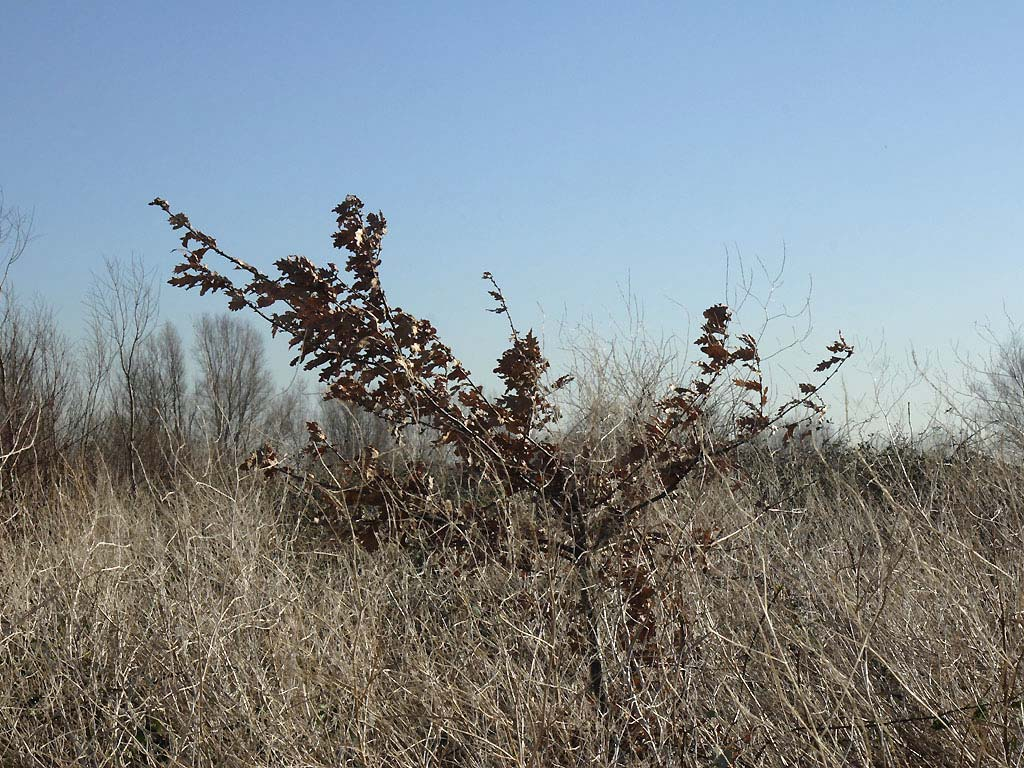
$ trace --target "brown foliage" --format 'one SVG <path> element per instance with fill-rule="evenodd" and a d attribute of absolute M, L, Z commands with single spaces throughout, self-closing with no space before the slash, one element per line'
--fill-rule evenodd
<path fill-rule="evenodd" d="M 519 333 L 510 319 L 510 347 L 502 353 L 494 370 L 505 387 L 499 397 L 489 397 L 443 341 L 432 324 L 390 304 L 379 277 L 381 244 L 388 227 L 382 213 L 363 213 L 362 201 L 351 195 L 336 208 L 338 229 L 333 236 L 334 246 L 349 252 L 343 271 L 334 262 L 319 268 L 303 256 L 290 256 L 275 263 L 279 275 L 272 277 L 221 250 L 210 236 L 194 228 L 187 217 L 158 198 L 152 203 L 165 211 L 173 228 L 186 230 L 181 239 L 186 259 L 175 268 L 170 285 L 227 294 L 232 311 L 248 306 L 271 324 L 273 333 L 284 332 L 297 353 L 292 362 L 317 373 L 326 390 L 325 398 L 347 402 L 387 421 L 397 435 L 413 425 L 431 430 L 437 445 L 450 448 L 464 471 L 499 482 L 506 492 L 532 491 L 563 512 L 571 507 L 592 510 L 615 504 L 631 508 L 651 502 L 640 482 L 649 468 L 662 478 L 663 487 L 653 495 L 663 498 L 697 467 L 729 453 L 771 427 L 780 426 L 791 436 L 801 420 L 793 413 L 799 405 L 819 414 L 823 407 L 814 397 L 822 385 L 801 385 L 801 394 L 770 411 L 755 338 L 744 334 L 732 345 L 730 338 L 731 311 L 721 303 L 705 310 L 701 336 L 695 342 L 705 358 L 696 363 L 700 374 L 659 402 L 658 413 L 646 423 L 643 435 L 606 470 L 586 467 L 579 456 L 564 453 L 550 427 L 559 417 L 552 396 L 571 382 L 567 376 L 545 384 L 548 363 L 533 332 Z M 749 395 L 731 441 L 710 446 L 698 428 L 710 395 L 723 378 Z M 212 250 L 247 276 L 239 283 L 207 266 L 204 259 Z M 823 372 L 847 360 L 853 350 L 841 337 L 827 348 L 832 355 L 815 369 Z M 499 314 L 509 315 L 508 305 L 492 274 L 484 273 Z M 311 426 L 310 451 L 322 453 L 327 442 L 316 424 Z M 375 480 L 371 462 L 360 471 L 366 481 Z M 725 377 L 733 369 L 741 375 Z"/>

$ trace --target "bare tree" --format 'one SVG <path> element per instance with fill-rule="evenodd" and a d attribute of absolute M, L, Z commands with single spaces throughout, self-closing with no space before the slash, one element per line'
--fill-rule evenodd
<path fill-rule="evenodd" d="M 83 444 L 91 442 L 94 448 L 97 436 L 104 424 L 104 391 L 108 388 L 111 364 L 110 343 L 102 328 L 97 327 L 95 323 L 89 323 L 86 328 L 87 336 L 79 341 L 78 354 L 76 359 L 78 375 L 77 385 L 78 393 L 74 423 L 75 429 L 74 436 L 75 442 Z"/>
<path fill-rule="evenodd" d="M 251 324 L 235 316 L 203 314 L 195 322 L 195 351 L 198 368 L 196 395 L 199 409 L 206 421 L 210 436 L 220 447 L 236 451 L 246 446 L 265 415 L 271 393 L 271 375 L 268 368 L 262 338 Z"/>
<path fill-rule="evenodd" d="M 183 449 L 187 447 L 190 422 L 190 399 L 186 353 L 180 334 L 173 323 L 166 322 L 146 340 L 142 352 L 137 385 L 137 400 L 139 409 L 141 454 L 147 471 L 172 472 Z"/>
<path fill-rule="evenodd" d="M 58 430 L 66 409 L 72 378 L 69 373 L 68 348 L 62 335 L 58 332 L 51 312 L 42 304 L 27 310 L 15 297 L 9 281 L 11 267 L 23 256 L 31 239 L 32 218 L 19 208 L 8 206 L 0 192 L 0 490 L 12 484 L 19 468 L 27 463 L 39 470 L 41 463 L 49 464 L 57 452 Z"/>
<path fill-rule="evenodd" d="M 295 455 L 304 447 L 308 434 L 305 423 L 313 417 L 314 410 L 310 395 L 303 386 L 302 380 L 296 377 L 289 385 L 272 396 L 265 411 L 261 427 L 266 439 L 277 445 L 281 445 L 284 450 L 291 455 Z"/>
<path fill-rule="evenodd" d="M 373 414 L 336 400 L 322 400 L 319 407 L 319 421 L 325 433 L 342 456 L 353 458 L 358 456 L 365 448 L 370 447 L 382 452 L 393 449 L 396 443 L 388 424 Z"/>
<path fill-rule="evenodd" d="M 4 477 L 9 474 L 11 465 L 15 463 L 20 455 L 35 444 L 35 425 L 12 409 L 13 394 L 11 385 L 18 375 L 11 369 L 17 365 L 6 352 L 12 329 L 9 319 L 14 307 L 8 295 L 8 278 L 11 267 L 23 254 L 30 236 L 30 221 L 20 210 L 6 205 L 0 192 L 0 334 L 3 347 L 0 351 L 0 407 L 4 408 L 0 416 L 0 490 L 4 484 Z"/>
<path fill-rule="evenodd" d="M 72 451 L 91 435 L 95 424 L 99 388 L 106 375 L 106 357 L 103 338 L 95 335 L 84 344 L 85 355 L 78 359 L 48 305 L 37 302 L 26 305 L 16 296 L 10 281 L 11 268 L 24 254 L 31 239 L 31 216 L 18 209 L 5 205 L 0 193 L 0 470 L 3 474 L 0 486 L 8 485 L 32 471 L 38 481 L 50 476 L 58 463 L 73 459 Z"/>
<path fill-rule="evenodd" d="M 0 471 L 0 488 L 13 486 L 17 467 L 24 454 L 34 450 L 40 430 L 43 413 L 34 389 L 38 383 L 38 370 L 40 358 L 39 335 L 29 328 L 22 308 L 18 305 L 10 291 L 6 290 L 0 297 Z"/>
<path fill-rule="evenodd" d="M 123 463 L 127 470 L 132 495 L 137 489 L 137 463 L 138 381 L 145 343 L 152 331 L 158 309 L 157 295 L 152 276 L 144 267 L 140 259 L 133 257 L 127 264 L 114 259 L 105 259 L 103 271 L 95 276 L 86 301 L 94 328 L 111 342 L 112 369 L 114 374 L 110 382 L 112 402 L 116 406 L 113 414 L 116 430 L 120 436 Z"/>
<path fill-rule="evenodd" d="M 1012 327 L 1007 337 L 1000 339 L 991 334 L 992 350 L 988 358 L 969 379 L 969 387 L 976 401 L 976 416 L 980 427 L 996 437 L 1004 447 L 1024 451 L 1024 334 L 1019 327 Z"/>
<path fill-rule="evenodd" d="M 31 469 L 41 478 L 49 473 L 75 439 L 75 433 L 82 408 L 75 361 L 66 338 L 59 330 L 52 311 L 42 303 L 26 307 L 20 303 L 9 287 L 0 297 L 0 454 L 7 476 L 0 484 L 12 484 L 16 470 Z"/>
<path fill-rule="evenodd" d="M 32 216 L 16 207 L 12 207 L 6 204 L 2 191 L 0 191 L 0 294 L 4 291 L 7 284 L 11 267 L 19 260 L 24 253 L 32 237 Z"/>

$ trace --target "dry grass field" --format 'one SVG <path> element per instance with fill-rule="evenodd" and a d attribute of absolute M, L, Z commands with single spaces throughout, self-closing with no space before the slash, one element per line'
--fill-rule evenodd
<path fill-rule="evenodd" d="M 1024 476 L 1016 466 L 976 457 L 945 459 L 919 451 L 842 450 L 820 459 L 799 457 L 767 463 L 741 488 L 696 480 L 652 517 L 645 538 L 654 542 L 653 638 L 641 648 L 622 642 L 630 608 L 616 588 L 596 594 L 612 711 L 601 717 L 586 689 L 586 663 L 576 613 L 574 571 L 556 556 L 539 554 L 526 568 L 446 560 L 440 552 L 386 544 L 372 554 L 312 523 L 272 484 L 255 477 L 192 483 L 162 494 L 69 488 L 5 504 L 0 549 L 0 766 L 548 766 L 625 765 L 763 766 L 1011 766 L 1024 764 L 1022 549 Z M 783 505 L 762 504 L 765 494 L 791 496 Z"/>

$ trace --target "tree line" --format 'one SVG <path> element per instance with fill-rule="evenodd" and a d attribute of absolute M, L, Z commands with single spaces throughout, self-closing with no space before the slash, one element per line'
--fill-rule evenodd
<path fill-rule="evenodd" d="M 27 300 L 14 290 L 10 267 L 28 251 L 32 239 L 30 217 L 0 203 L 0 493 L 31 483 L 44 489 L 67 477 L 105 476 L 136 491 L 141 484 L 164 485 L 178 475 L 216 466 L 236 468 L 241 457 L 266 440 L 282 446 L 299 446 L 305 440 L 305 420 L 317 418 L 340 445 L 356 446 L 387 441 L 383 427 L 336 404 L 318 403 L 295 378 L 287 387 L 275 384 L 264 339 L 248 319 L 226 313 L 197 315 L 188 330 L 160 316 L 157 277 L 138 258 L 105 260 L 85 294 L 81 338 L 72 338 L 62 327 L 53 308 L 41 299 Z"/>

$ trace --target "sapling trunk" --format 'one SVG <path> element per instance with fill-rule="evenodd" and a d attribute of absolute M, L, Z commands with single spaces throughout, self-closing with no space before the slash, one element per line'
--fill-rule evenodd
<path fill-rule="evenodd" d="M 602 717 L 609 715 L 609 704 L 598 627 L 598 619 L 593 593 L 598 585 L 594 574 L 587 522 L 587 515 L 578 502 L 574 501 L 569 506 L 575 564 L 580 584 L 580 594 L 579 599 L 580 613 L 586 624 L 587 651 L 589 672 L 589 689 L 597 704 Z"/>

